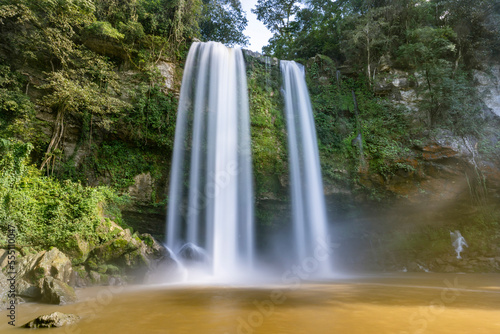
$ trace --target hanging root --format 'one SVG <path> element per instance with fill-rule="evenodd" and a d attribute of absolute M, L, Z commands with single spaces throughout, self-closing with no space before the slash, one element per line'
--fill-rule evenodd
<path fill-rule="evenodd" d="M 47 174 L 49 174 L 50 166 L 51 161 L 52 163 L 52 174 L 53 172 L 56 158 L 54 154 L 55 150 L 58 148 L 62 138 L 63 138 L 64 128 L 64 110 L 60 109 L 57 114 L 54 126 L 53 134 L 45 155 L 46 157 L 42 163 L 40 169 L 41 171 L 47 164 Z"/>

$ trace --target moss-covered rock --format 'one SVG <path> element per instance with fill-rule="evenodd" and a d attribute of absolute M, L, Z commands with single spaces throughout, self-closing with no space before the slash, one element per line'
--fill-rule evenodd
<path fill-rule="evenodd" d="M 89 258 L 87 262 L 93 267 L 100 264 L 116 261 L 125 254 L 132 252 L 136 250 L 140 247 L 140 242 L 133 238 L 131 233 L 129 229 L 125 229 L 119 234 L 117 238 L 111 240 L 93 249 L 90 253 Z"/>
<path fill-rule="evenodd" d="M 76 315 L 72 314 L 66 314 L 59 312 L 55 312 L 50 314 L 40 316 L 22 326 L 26 328 L 45 328 L 60 327 L 73 324 L 79 321 L 80 317 Z"/>
<path fill-rule="evenodd" d="M 27 282 L 38 285 L 39 281 L 46 277 L 50 276 L 63 282 L 69 282 L 72 272 L 72 267 L 70 259 L 63 253 L 56 248 L 53 248 L 49 251 L 44 251 L 37 253 L 28 255 L 20 259 L 18 265 L 18 277 L 26 280 Z"/>

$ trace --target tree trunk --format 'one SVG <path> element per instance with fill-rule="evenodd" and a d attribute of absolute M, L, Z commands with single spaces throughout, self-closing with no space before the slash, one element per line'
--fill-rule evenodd
<path fill-rule="evenodd" d="M 42 163 L 40 169 L 41 171 L 47 164 L 47 174 L 50 174 L 50 163 L 52 159 L 55 164 L 55 157 L 53 153 L 58 147 L 60 142 L 63 137 L 64 131 L 64 115 L 65 107 L 61 107 L 58 111 L 54 125 L 54 128 L 51 140 L 47 149 L 46 154 L 46 158 Z M 54 168 L 52 166 L 52 171 Z"/>
<path fill-rule="evenodd" d="M 366 39 L 367 57 L 367 72 L 369 87 L 370 88 L 372 87 L 371 72 L 371 67 L 370 62 L 371 58 L 370 51 L 370 40 L 369 36 L 370 30 L 369 31 L 369 26 L 367 23 Z"/>

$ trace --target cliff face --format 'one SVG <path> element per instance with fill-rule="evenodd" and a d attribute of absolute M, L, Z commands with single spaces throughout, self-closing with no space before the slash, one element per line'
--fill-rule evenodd
<path fill-rule="evenodd" d="M 344 88 L 347 94 L 335 91 L 345 85 L 324 59 L 318 58 L 308 64 L 306 73 L 318 75 L 311 89 L 312 100 L 319 102 L 316 114 L 317 129 L 320 140 L 325 192 L 327 199 L 332 232 L 340 243 L 338 263 L 350 268 L 392 269 L 431 267 L 435 270 L 478 270 L 479 265 L 467 263 L 457 264 L 446 260 L 453 252 L 448 232 L 459 228 L 472 247 L 463 256 L 496 258 L 500 255 L 496 248 L 499 238 L 496 233 L 490 233 L 499 221 L 499 213 L 495 206 L 500 200 L 500 129 L 499 102 L 500 94 L 499 65 L 473 72 L 481 102 L 484 127 L 479 135 L 461 135 L 442 127 L 426 130 L 427 114 L 420 109 L 419 76 L 391 68 L 381 69 L 373 88 L 375 102 L 359 100 L 365 150 L 364 162 L 360 163 L 355 141 L 357 119 L 350 98 L 350 89 Z M 132 131 L 120 122 L 107 129 L 105 119 L 96 115 L 91 145 L 107 148 L 102 152 L 107 158 L 88 160 L 90 146 L 81 138 L 86 128 L 80 119 L 67 119 L 63 154 L 75 169 L 84 171 L 89 184 L 116 184 L 117 176 L 129 180 L 121 187 L 132 196 L 133 204 L 124 211 L 124 219 L 130 226 L 163 239 L 165 219 L 165 202 L 168 192 L 169 156 L 163 149 L 138 147 Z M 288 189 L 285 129 L 281 113 L 280 80 L 277 60 L 246 53 L 249 81 L 258 221 L 262 235 L 284 228 L 288 223 Z M 383 136 L 369 126 L 376 115 L 369 114 L 370 103 L 381 105 L 380 115 L 399 106 L 405 107 L 403 114 L 407 123 L 408 141 L 394 145 L 400 148 L 394 154 L 378 157 L 372 149 L 380 144 L 374 138 Z M 178 96 L 181 76 L 180 65 L 161 60 L 157 65 L 165 83 L 163 93 Z M 40 133 L 49 138 L 56 115 L 40 110 L 37 115 Z M 137 73 L 126 69 L 117 72 L 124 86 L 134 87 Z M 479 262 L 491 270 L 498 270 L 497 262 Z M 100 172 L 82 167 L 90 163 L 100 165 Z M 395 125 L 389 122 L 386 127 L 388 139 Z M 337 141 L 339 149 L 327 146 L 328 140 Z M 346 71 L 339 74 L 347 81 L 350 74 Z M 144 164 L 138 163 L 132 156 L 144 159 Z M 384 126 L 384 120 L 374 124 L 379 128 Z M 487 233 L 487 237 L 482 241 L 479 235 Z M 123 100 L 128 101 L 131 97 L 123 94 Z M 174 116 L 169 122 L 175 124 Z"/>
<path fill-rule="evenodd" d="M 357 180 L 347 186 L 336 179 L 327 177 L 325 191 L 328 200 L 333 232 L 340 243 L 338 263 L 351 269 L 404 270 L 421 271 L 425 270 L 450 272 L 457 271 L 477 271 L 500 272 L 500 236 L 497 231 L 500 220 L 500 212 L 497 207 L 500 201 L 500 120 L 498 113 L 499 84 L 498 75 L 499 65 L 488 65 L 484 71 L 474 71 L 474 79 L 480 102 L 481 117 L 484 121 L 480 130 L 476 135 L 458 135 L 449 129 L 440 127 L 420 132 L 414 142 L 407 147 L 407 154 L 399 160 L 387 161 L 387 165 L 403 164 L 405 168 L 395 168 L 392 173 L 380 173 L 373 169 L 369 161 L 365 166 L 360 165 L 350 172 L 349 178 Z M 419 107 L 418 85 L 411 81 L 412 74 L 390 69 L 386 74 L 380 74 L 374 88 L 376 94 L 385 98 L 393 105 L 404 105 L 409 111 L 413 129 L 426 122 L 426 115 Z M 455 259 L 449 231 L 461 230 L 470 246 L 464 250 L 464 260 Z M 343 172 L 347 176 L 347 166 Z"/>

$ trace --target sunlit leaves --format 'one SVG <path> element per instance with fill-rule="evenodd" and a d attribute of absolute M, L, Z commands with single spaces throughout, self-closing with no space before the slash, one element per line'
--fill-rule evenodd
<path fill-rule="evenodd" d="M 239 0 L 234 1 L 224 0 L 208 0 L 203 6 L 202 18 L 200 23 L 201 33 L 202 37 L 207 41 L 215 41 L 220 42 L 228 46 L 232 46 L 236 44 L 243 46 L 248 44 L 248 37 L 243 34 L 243 32 L 247 25 L 247 20 L 242 9 Z"/>

